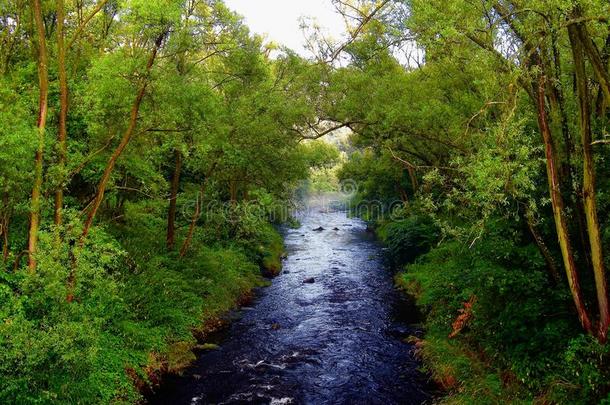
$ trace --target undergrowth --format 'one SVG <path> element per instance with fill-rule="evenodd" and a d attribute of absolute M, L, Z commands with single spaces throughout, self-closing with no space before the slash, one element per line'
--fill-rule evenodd
<path fill-rule="evenodd" d="M 264 285 L 260 264 L 277 273 L 283 248 L 282 239 L 272 226 L 262 221 L 255 226 L 258 232 L 231 239 L 217 239 L 214 244 L 205 243 L 210 230 L 203 224 L 197 231 L 188 254 L 181 259 L 175 251 L 167 252 L 159 233 L 163 228 L 163 205 L 149 203 L 127 204 L 128 221 L 105 228 L 95 228 L 83 249 L 73 249 L 74 260 L 66 247 L 75 243 L 57 244 L 55 230 L 42 231 L 38 271 L 31 274 L 22 268 L 0 272 L 0 338 L 0 403 L 32 404 L 37 403 L 133 403 L 140 400 L 141 390 L 156 382 L 163 373 L 178 371 L 195 358 L 191 351 L 197 342 L 193 334 L 200 335 L 255 287 Z M 67 241 L 77 238 L 80 225 L 74 216 L 71 223 L 61 231 Z M 68 280 L 72 269 L 76 277 L 73 292 L 75 299 L 70 304 L 66 299 L 70 289 Z M 177 240 L 184 237 L 184 230 Z"/>

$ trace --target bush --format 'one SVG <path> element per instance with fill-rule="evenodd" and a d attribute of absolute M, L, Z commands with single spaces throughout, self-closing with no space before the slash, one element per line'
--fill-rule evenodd
<path fill-rule="evenodd" d="M 607 345 L 600 345 L 598 341 L 590 336 L 581 335 L 573 338 L 569 341 L 563 358 L 562 371 L 551 380 L 552 388 L 548 396 L 553 401 L 577 404 L 588 404 L 597 403 L 606 404 L 610 403 L 610 349 Z"/>
<path fill-rule="evenodd" d="M 559 403 L 592 403 L 593 399 L 601 400 L 609 388 L 607 368 L 609 357 L 606 349 L 588 338 L 579 337 L 577 320 L 573 312 L 569 293 L 563 285 L 553 285 L 546 272 L 545 263 L 533 244 L 519 244 L 505 236 L 512 234 L 504 223 L 497 225 L 470 248 L 457 241 L 447 242 L 433 249 L 414 263 L 407 266 L 405 272 L 398 276 L 398 283 L 416 296 L 418 304 L 426 314 L 427 339 L 422 351 L 432 372 L 442 380 L 450 369 L 462 390 L 456 398 L 479 398 L 482 392 L 488 392 L 489 398 L 500 398 L 504 395 L 519 401 L 532 397 L 534 393 L 544 392 Z M 453 340 L 448 337 L 455 330 L 453 324 L 468 300 L 474 301 L 471 317 Z M 492 380 L 497 382 L 498 390 L 491 389 L 496 383 L 489 385 Z M 480 370 L 469 374 L 468 368 Z M 515 386 L 523 387 L 515 391 Z"/>
<path fill-rule="evenodd" d="M 68 282 L 73 261 L 68 249 L 77 234 L 78 223 L 71 223 L 65 243 L 57 244 L 54 231 L 41 232 L 37 273 L 30 273 L 24 268 L 15 273 L 0 272 L 0 403 L 135 403 L 141 398 L 136 385 L 147 381 L 152 374 L 181 368 L 194 358 L 191 349 L 196 343 L 192 332 L 232 308 L 240 298 L 254 287 L 262 285 L 259 267 L 246 253 L 246 249 L 237 245 L 205 247 L 196 240 L 191 255 L 177 261 L 174 253 L 167 254 L 163 245 L 157 242 L 159 233 L 149 230 L 155 227 L 155 208 L 148 205 L 130 205 L 133 221 L 111 229 L 117 236 L 99 228 L 93 228 L 84 250 L 75 249 L 74 302 L 68 303 L 66 298 L 70 290 Z M 278 237 L 270 226 L 267 231 L 270 239 Z"/>
<path fill-rule="evenodd" d="M 135 400 L 138 396 L 123 368 L 132 361 L 144 361 L 144 353 L 139 351 L 124 338 L 123 322 L 132 313 L 122 298 L 123 285 L 117 274 L 124 266 L 125 253 L 110 236 L 102 232 L 94 232 L 84 253 L 77 256 L 75 293 L 76 301 L 67 303 L 69 273 L 71 265 L 66 251 L 57 251 L 52 233 L 41 234 L 38 272 L 30 273 L 23 269 L 0 284 L 5 299 L 0 301 L 0 312 L 4 321 L 0 325 L 0 342 L 3 348 L 0 354 L 0 372 L 2 383 L 0 390 L 0 402 L 27 403 L 107 403 L 114 399 L 117 392 L 122 392 L 125 400 Z"/>
<path fill-rule="evenodd" d="M 437 242 L 439 238 L 439 232 L 437 228 L 427 216 L 413 215 L 404 219 L 386 223 L 378 229 L 378 234 L 381 239 L 389 251 L 389 256 L 392 262 L 396 265 L 401 265 L 411 263 L 418 257 L 428 252 L 433 244 Z"/>

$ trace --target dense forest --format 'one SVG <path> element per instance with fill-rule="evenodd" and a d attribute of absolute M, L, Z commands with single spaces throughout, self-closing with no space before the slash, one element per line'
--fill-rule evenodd
<path fill-rule="evenodd" d="M 312 189 L 331 189 L 336 181 L 351 188 L 350 212 L 368 221 L 385 245 L 398 272 L 396 284 L 414 298 L 424 317 L 425 337 L 410 340 L 430 377 L 443 389 L 438 401 L 449 403 L 610 403 L 610 351 L 607 344 L 610 321 L 606 268 L 610 263 L 609 123 L 610 113 L 610 4 L 601 0 L 466 1 L 462 0 L 335 0 L 331 2 L 347 22 L 348 37 L 334 42 L 315 26 L 305 27 L 312 57 L 305 57 L 251 33 L 242 19 L 219 0 L 0 0 L 0 241 L 3 269 L 0 273 L 0 403 L 136 403 L 165 373 L 178 371 L 193 360 L 198 339 L 218 327 L 222 315 L 279 272 L 284 249 L 278 224 L 296 225 L 290 211 L 303 194 Z M 349 145 L 341 152 L 323 138 L 340 130 L 349 133 Z"/>

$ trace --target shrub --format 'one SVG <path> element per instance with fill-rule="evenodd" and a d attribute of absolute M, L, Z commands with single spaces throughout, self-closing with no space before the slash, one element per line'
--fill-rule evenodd
<path fill-rule="evenodd" d="M 386 223 L 379 228 L 378 234 L 389 250 L 389 257 L 395 265 L 407 264 L 412 262 L 419 256 L 428 252 L 432 245 L 438 241 L 439 235 L 438 229 L 427 216 L 413 215 L 404 219 Z"/>
<path fill-rule="evenodd" d="M 606 404 L 610 403 L 610 349 L 607 344 L 603 345 L 590 336 L 580 335 L 569 340 L 563 359 L 561 372 L 551 379 L 551 390 L 548 396 L 552 400 L 563 403 L 582 404 L 590 404 L 597 403 Z"/>
<path fill-rule="evenodd" d="M 489 392 L 490 398 L 505 394 L 517 384 L 521 386 L 522 393 L 510 394 L 515 400 L 531 397 L 529 393 L 546 391 L 552 381 L 564 381 L 570 389 L 555 389 L 552 394 L 562 402 L 576 391 L 582 398 L 602 398 L 608 387 L 608 375 L 604 372 L 608 359 L 606 352 L 589 339 L 583 341 L 578 336 L 578 323 L 572 311 L 570 295 L 563 285 L 552 285 L 546 271 L 545 264 L 535 246 L 526 243 L 521 245 L 504 235 L 512 235 L 505 225 L 498 225 L 470 247 L 457 241 L 447 242 L 433 249 L 414 263 L 407 266 L 406 271 L 399 276 L 399 283 L 415 295 L 419 306 L 427 313 L 427 339 L 423 351 L 434 374 L 444 375 L 452 367 L 459 384 L 474 389 L 462 398 L 475 398 L 482 392 Z M 474 297 L 472 317 L 454 340 L 448 337 L 453 330 L 452 325 L 467 301 Z M 464 363 L 484 365 L 480 372 L 469 377 Z M 489 385 L 490 378 L 497 380 L 501 390 L 494 392 Z M 465 355 L 455 356 L 455 350 Z"/>
<path fill-rule="evenodd" d="M 154 209 L 146 205 L 130 205 L 134 221 L 111 228 L 112 233 L 99 228 L 93 228 L 84 250 L 74 249 L 76 261 L 72 259 L 69 250 L 80 226 L 71 222 L 65 243 L 57 244 L 55 231 L 41 232 L 37 273 L 31 273 L 22 268 L 15 273 L 0 272 L 0 403 L 135 403 L 141 398 L 134 380 L 146 382 L 150 373 L 183 367 L 194 357 L 190 350 L 195 344 L 193 331 L 233 307 L 240 298 L 254 287 L 262 284 L 259 267 L 240 245 L 205 247 L 199 243 L 193 245 L 192 254 L 178 261 L 173 253 L 167 254 L 163 245 L 151 239 L 158 239 L 159 232 L 149 231 L 155 227 Z M 70 290 L 68 281 L 73 264 L 76 277 L 73 290 L 75 299 L 70 303 L 65 300 Z M 268 227 L 269 238 L 280 237 Z M 139 232 L 140 226 L 149 230 Z"/>

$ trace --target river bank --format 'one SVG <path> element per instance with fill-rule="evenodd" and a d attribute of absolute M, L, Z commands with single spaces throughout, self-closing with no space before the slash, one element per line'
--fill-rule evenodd
<path fill-rule="evenodd" d="M 420 314 L 425 333 L 410 337 L 409 341 L 415 346 L 414 352 L 438 390 L 438 396 L 434 402 L 441 404 L 457 404 L 520 403 L 527 395 L 507 370 L 497 370 L 491 361 L 459 339 L 462 330 L 467 330 L 473 318 L 472 307 L 474 299 L 463 303 L 457 311 L 447 310 L 442 295 L 430 300 L 431 288 L 424 274 L 418 273 L 418 269 L 426 266 L 429 252 L 437 250 L 438 230 L 428 218 L 415 215 L 396 220 L 370 222 L 371 229 L 385 247 L 386 258 L 396 271 L 394 279 L 395 285 Z M 442 271 L 450 260 L 446 256 L 444 260 L 435 261 L 434 272 Z"/>
<path fill-rule="evenodd" d="M 425 335 L 411 339 L 416 348 L 415 352 L 429 374 L 442 391 L 436 402 L 440 404 L 555 404 L 574 403 L 587 404 L 600 403 L 590 400 L 600 385 L 592 383 L 600 375 L 594 367 L 586 368 L 581 365 L 586 361 L 594 365 L 607 357 L 607 350 L 590 337 L 567 335 L 574 320 L 564 308 L 565 301 L 558 289 L 549 289 L 546 269 L 535 247 L 527 244 L 509 245 L 503 232 L 492 233 L 475 244 L 466 245 L 457 240 L 442 240 L 436 224 L 427 216 L 413 211 L 401 217 L 373 222 L 372 227 L 386 247 L 389 259 L 398 270 L 394 281 L 406 296 L 412 297 L 423 316 Z M 586 396 L 577 399 L 576 392 L 589 392 Z M 596 353 L 596 357 L 586 357 L 588 351 Z M 503 255 L 498 258 L 499 247 L 503 248 Z M 535 292 L 531 281 L 538 281 Z M 584 375 L 595 375 L 593 379 L 585 379 Z M 543 364 L 541 359 L 552 359 Z"/>
<path fill-rule="evenodd" d="M 193 365 L 201 353 L 215 349 L 241 307 L 246 306 L 253 302 L 261 289 L 271 285 L 271 279 L 280 274 L 285 253 L 282 235 L 273 227 L 268 224 L 260 237 L 250 243 L 255 246 L 255 259 L 247 259 L 247 270 L 240 273 L 237 278 L 223 277 L 208 280 L 209 288 L 201 307 L 193 310 L 199 311 L 200 323 L 191 327 L 187 336 L 165 347 L 163 351 L 149 353 L 147 361 L 139 373 L 133 367 L 126 370 L 138 391 L 146 398 L 154 397 L 156 391 L 175 375 L 179 375 Z M 229 266 L 236 265 L 230 262 L 217 265 Z M 195 284 L 202 280 L 190 280 Z M 192 265 L 200 265 L 200 262 Z"/>

